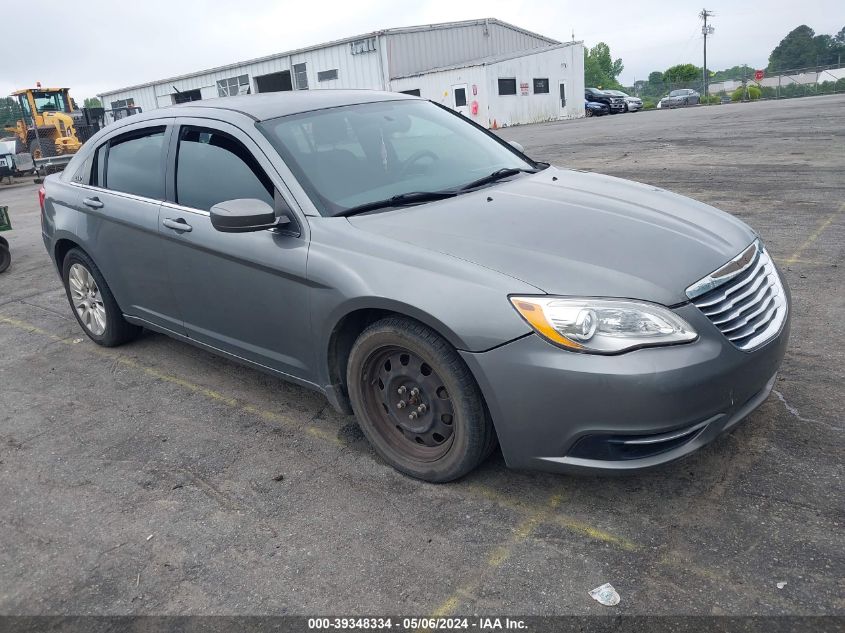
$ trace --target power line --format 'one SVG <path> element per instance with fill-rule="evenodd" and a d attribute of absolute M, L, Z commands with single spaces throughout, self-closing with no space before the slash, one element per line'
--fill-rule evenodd
<path fill-rule="evenodd" d="M 707 81 L 708 77 L 707 64 L 707 36 L 713 34 L 715 29 L 712 25 L 708 25 L 707 18 L 714 16 L 714 12 L 703 9 L 698 16 L 704 21 L 701 30 L 703 37 L 703 66 L 702 70 L 703 84 L 703 95 L 706 100 L 708 93 L 708 88 Z"/>

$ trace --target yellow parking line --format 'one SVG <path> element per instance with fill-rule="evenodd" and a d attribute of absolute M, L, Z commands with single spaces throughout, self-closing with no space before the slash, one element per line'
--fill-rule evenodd
<path fill-rule="evenodd" d="M 785 262 L 788 265 L 797 263 L 803 251 L 816 241 L 819 237 L 845 208 L 845 203 L 842 203 L 837 211 L 829 215 L 822 223 L 798 248 Z"/>
<path fill-rule="evenodd" d="M 547 519 L 549 523 L 553 523 L 568 530 L 598 541 L 615 546 L 627 551 L 636 551 L 643 548 L 626 538 L 618 536 L 579 520 L 559 513 L 555 513 Z M 482 485 L 475 485 L 468 487 L 472 492 L 504 507 L 523 512 L 531 510 L 534 506 L 523 501 L 518 501 L 497 491 Z"/>
<path fill-rule="evenodd" d="M 245 413 L 258 416 L 267 421 L 291 428 L 304 429 L 308 434 L 341 446 L 346 446 L 338 437 L 323 429 L 309 425 L 303 427 L 302 423 L 287 416 L 246 403 L 215 390 L 207 388 L 179 377 L 168 374 L 157 369 L 140 363 L 119 353 L 104 348 L 87 346 L 86 351 L 108 358 L 115 362 L 127 367 L 140 371 L 151 377 L 180 387 L 186 390 Z M 0 322 L 28 332 L 49 338 L 57 342 L 69 345 L 75 345 L 74 339 L 60 337 L 43 329 L 21 320 L 7 317 L 0 315 Z"/>
<path fill-rule="evenodd" d="M 507 542 L 494 548 L 487 557 L 484 565 L 470 582 L 459 587 L 432 612 L 430 617 L 444 617 L 454 614 L 460 605 L 462 600 L 471 601 L 477 597 L 477 591 L 488 575 L 497 569 L 512 555 L 515 548 L 531 536 L 540 524 L 546 523 L 560 505 L 562 498 L 558 493 L 550 497 L 546 502 L 516 527 Z"/>

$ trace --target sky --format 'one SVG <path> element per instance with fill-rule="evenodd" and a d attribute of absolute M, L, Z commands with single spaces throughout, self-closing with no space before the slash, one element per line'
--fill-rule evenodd
<path fill-rule="evenodd" d="M 67 86 L 80 105 L 83 99 L 106 91 L 386 28 L 459 20 L 493 17 L 565 42 L 574 37 L 589 46 L 606 41 L 614 58 L 621 57 L 625 67 L 620 79 L 624 86 L 678 63 L 702 64 L 702 39 L 698 14 L 705 7 L 714 12 L 715 34 L 708 39 L 708 67 L 715 71 L 744 63 L 755 68 L 765 67 L 770 50 L 794 27 L 806 23 L 818 33 L 834 34 L 845 25 L 845 7 L 840 0 L 757 0 L 697 0 L 557 1 L 525 0 L 421 0 L 407 3 L 394 0 L 319 0 L 292 2 L 280 0 L 142 0 L 138 2 L 87 0 L 81 3 L 62 0 L 39 0 L 36 29 L 13 28 L 3 31 L 4 50 L 0 59 L 0 96 L 40 81 L 45 86 Z M 0 0 L 10 24 L 20 24 L 15 14 L 27 6 L 11 0 Z"/>

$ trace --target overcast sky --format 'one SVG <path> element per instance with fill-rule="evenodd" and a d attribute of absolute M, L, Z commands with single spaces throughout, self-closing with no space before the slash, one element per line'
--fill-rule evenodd
<path fill-rule="evenodd" d="M 551 1 L 529 0 L 436 0 L 408 2 L 393 0 L 317 0 L 290 2 L 275 0 L 141 0 L 136 2 L 88 1 L 40 0 L 35 27 L 23 28 L 13 2 L 4 9 L 14 28 L 4 29 L 0 78 L 0 96 L 39 81 L 46 86 L 69 86 L 78 101 L 100 92 L 386 28 L 457 20 L 494 17 L 559 40 L 582 39 L 588 47 L 602 40 L 609 44 L 614 57 L 622 57 L 625 67 L 621 80 L 624 85 L 677 63 L 692 62 L 700 66 L 702 41 L 698 16 L 703 0 Z M 715 70 L 746 63 L 753 67 L 765 67 L 770 50 L 794 27 L 805 22 L 818 33 L 835 34 L 845 23 L 843 0 L 715 0 L 704 5 L 717 14 L 711 21 L 717 30 L 708 45 L 708 66 Z M 17 4 L 22 12 L 29 4 Z"/>

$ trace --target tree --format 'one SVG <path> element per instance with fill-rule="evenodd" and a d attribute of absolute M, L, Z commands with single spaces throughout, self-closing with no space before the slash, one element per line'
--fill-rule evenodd
<path fill-rule="evenodd" d="M 89 98 L 84 99 L 84 108 L 98 108 L 103 107 L 99 99 L 95 97 Z"/>
<path fill-rule="evenodd" d="M 662 84 L 664 81 L 664 76 L 662 72 L 658 71 L 652 71 L 648 76 L 648 84 Z"/>
<path fill-rule="evenodd" d="M 9 135 L 1 128 L 8 127 L 13 127 L 16 121 L 21 118 L 21 114 L 20 107 L 16 99 L 9 97 L 0 98 L 0 138 Z"/>
<path fill-rule="evenodd" d="M 815 40 L 815 31 L 807 25 L 800 25 L 786 35 L 770 54 L 768 68 L 768 72 L 801 68 L 816 65 L 819 41 Z"/>
<path fill-rule="evenodd" d="M 612 60 L 609 47 L 606 43 L 600 42 L 589 50 L 585 49 L 584 55 L 585 85 L 589 87 L 600 87 L 606 89 L 615 89 L 621 87 L 616 78 L 623 72 L 624 66 L 621 59 Z"/>
<path fill-rule="evenodd" d="M 702 72 L 700 68 L 688 63 L 686 64 L 678 64 L 667 69 L 663 74 L 664 80 L 673 83 L 693 82 L 701 78 Z"/>

